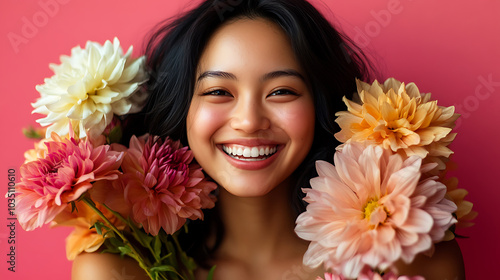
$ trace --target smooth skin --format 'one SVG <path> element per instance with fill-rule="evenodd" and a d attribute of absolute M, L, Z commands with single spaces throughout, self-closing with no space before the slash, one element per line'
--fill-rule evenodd
<path fill-rule="evenodd" d="M 215 279 L 282 279 L 282 275 L 292 268 L 302 266 L 302 257 L 308 244 L 294 234 L 295 218 L 289 203 L 289 177 L 307 155 L 313 140 L 315 116 L 313 98 L 285 34 L 275 24 L 262 20 L 241 19 L 224 25 L 212 36 L 201 57 L 197 73 L 198 79 L 187 119 L 187 133 L 189 144 L 198 162 L 209 176 L 221 185 L 218 201 L 222 220 L 225 226 L 225 237 L 214 258 L 216 267 Z M 277 152 L 272 157 L 258 161 L 240 161 L 229 156 L 222 150 L 221 145 L 228 147 L 277 147 Z M 197 278 L 206 279 L 204 273 L 200 271 Z"/>
<path fill-rule="evenodd" d="M 225 236 L 213 259 L 216 267 L 214 279 L 314 279 L 322 274 L 321 270 L 312 271 L 302 267 L 302 257 L 309 243 L 294 235 L 295 217 L 289 203 L 290 176 L 306 156 L 312 144 L 315 123 L 313 100 L 310 89 L 284 32 L 275 24 L 263 19 L 239 19 L 222 25 L 211 38 L 203 53 L 197 69 L 197 81 L 186 124 L 189 144 L 197 160 L 207 173 L 221 186 L 218 201 L 222 220 L 225 226 Z M 401 273 L 422 275 L 429 279 L 464 279 L 463 259 L 456 241 L 438 243 L 432 257 L 420 256 L 410 265 L 397 263 Z M 108 254 L 84 253 L 77 257 L 73 265 L 73 280 L 88 279 L 109 279 L 110 271 L 122 271 L 123 267 L 130 268 L 130 273 L 137 272 L 135 280 L 147 279 L 134 262 Z M 223 146 L 232 147 L 277 147 L 276 154 L 256 162 L 250 162 L 230 156 L 223 150 Z M 196 274 L 197 279 L 206 279 L 208 271 L 199 268 Z"/>

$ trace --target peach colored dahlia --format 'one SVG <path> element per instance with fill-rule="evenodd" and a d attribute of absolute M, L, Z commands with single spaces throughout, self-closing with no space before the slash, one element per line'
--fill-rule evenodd
<path fill-rule="evenodd" d="M 34 144 L 34 149 L 30 149 L 28 150 L 24 153 L 25 161 L 24 163 L 37 160 L 37 159 L 44 158 L 46 154 L 47 150 L 47 146 L 44 144 L 49 141 L 50 141 L 50 139 L 44 138 Z"/>
<path fill-rule="evenodd" d="M 105 236 L 101 234 L 98 234 L 95 228 L 90 228 L 98 221 L 103 221 L 96 212 L 83 202 L 75 202 L 77 210 L 73 211 L 67 206 L 64 211 L 57 215 L 51 223 L 51 227 L 64 226 L 68 227 L 73 227 L 74 229 L 69 235 L 66 240 L 66 255 L 68 260 L 74 260 L 76 256 L 83 252 L 96 252 L 105 241 Z M 120 230 L 124 229 L 126 225 L 119 219 L 111 213 L 103 206 L 97 203 L 96 206 L 108 219 L 108 220 Z"/>
<path fill-rule="evenodd" d="M 117 178 L 118 171 L 122 158 L 122 153 L 110 151 L 108 145 L 95 146 L 88 140 L 76 140 L 72 137 L 67 139 L 59 137 L 56 133 L 52 133 L 51 141 L 44 142 L 47 148 L 44 157 L 24 164 L 20 167 L 21 181 L 15 188 L 18 194 L 17 215 L 20 224 L 26 230 L 32 230 L 51 221 L 66 208 L 69 202 L 75 201 L 84 193 L 92 187 L 92 183 L 104 179 L 111 180 Z"/>
<path fill-rule="evenodd" d="M 203 213 L 201 209 L 213 207 L 215 198 L 210 194 L 216 187 L 215 183 L 207 181 L 199 165 L 192 162 L 193 158 L 192 152 L 186 147 L 182 147 L 179 141 L 174 141 L 168 138 L 164 141 L 156 137 L 148 137 L 147 142 L 143 138 L 139 139 L 133 136 L 130 141 L 129 149 L 122 164 L 124 185 L 124 197 L 132 206 L 132 217 L 137 223 L 141 224 L 146 232 L 156 236 L 162 227 L 167 234 L 172 234 L 184 224 L 187 218 L 192 219 L 203 219 Z"/>
<path fill-rule="evenodd" d="M 338 112 L 336 121 L 342 130 L 334 135 L 339 141 L 344 143 L 352 141 L 360 142 L 369 141 L 380 145 L 395 152 L 399 152 L 407 156 L 417 155 L 439 164 L 437 169 L 444 169 L 446 160 L 453 152 L 447 147 L 453 140 L 457 133 L 450 133 L 459 115 L 454 112 L 454 106 L 446 107 L 438 106 L 436 101 L 431 100 L 431 93 L 421 94 L 414 83 L 405 84 L 393 78 L 389 78 L 381 85 L 375 80 L 372 85 L 356 80 L 358 90 L 353 99 L 357 101 L 351 101 L 344 97 L 343 99 L 349 111 Z"/>
<path fill-rule="evenodd" d="M 306 194 L 304 200 L 308 202 L 307 210 L 298 217 L 295 231 L 301 238 L 312 241 L 304 257 L 304 264 L 315 268 L 323 263 L 326 268 L 350 278 L 356 278 L 365 265 L 384 270 L 400 258 L 406 262 L 411 262 L 416 254 L 432 249 L 433 243 L 442 240 L 447 229 L 456 221 L 451 214 L 456 210 L 455 204 L 445 198 L 446 187 L 432 177 L 420 180 L 422 159 L 417 156 L 407 158 L 377 146 L 354 142 L 344 145 L 342 150 L 337 151 L 334 157 L 335 166 L 323 161 L 318 161 L 316 165 L 319 176 L 311 180 L 311 189 L 303 189 Z"/>
<path fill-rule="evenodd" d="M 473 210 L 473 203 L 465 200 L 465 196 L 469 193 L 465 189 L 457 188 L 458 184 L 458 180 L 456 177 L 446 178 L 444 176 L 439 179 L 447 188 L 447 192 L 446 196 L 457 205 L 457 209 L 454 213 L 456 220 L 457 218 L 456 229 L 460 228 L 469 227 L 473 225 L 473 221 L 479 213 Z M 455 236 L 455 234 L 449 230 L 446 232 L 446 236 L 445 240 L 452 240 Z"/>

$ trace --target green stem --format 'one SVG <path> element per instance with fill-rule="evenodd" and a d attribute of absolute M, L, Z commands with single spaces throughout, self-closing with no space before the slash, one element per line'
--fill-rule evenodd
<path fill-rule="evenodd" d="M 177 236 L 175 233 L 171 235 L 173 240 L 174 240 L 176 246 L 179 253 L 181 254 L 185 253 L 184 252 L 177 238 Z M 186 272 L 188 273 L 191 279 L 194 279 L 194 275 L 192 271 L 191 270 L 184 267 Z M 182 277 L 181 277 L 184 280 L 186 279 Z M 183 258 L 183 256 L 179 256 L 182 258 Z"/>
<path fill-rule="evenodd" d="M 151 279 L 153 279 L 153 278 L 149 271 L 148 267 L 144 262 L 140 254 L 136 251 L 134 247 L 128 240 L 121 232 L 122 231 L 118 230 L 114 224 L 110 222 L 108 218 L 96 207 L 94 202 L 88 198 L 86 197 L 87 198 L 83 198 L 83 201 L 98 214 L 115 233 L 121 238 L 124 243 L 125 244 L 129 245 L 130 248 L 133 254 L 131 257 L 133 257 L 139 264 Z M 126 221 L 125 222 L 128 224 Z"/>
<path fill-rule="evenodd" d="M 129 221 L 128 221 L 119 213 L 109 208 L 107 205 L 103 204 L 102 204 L 106 209 L 112 213 L 122 221 L 127 224 L 129 224 Z M 160 259 L 157 258 L 155 253 L 153 249 L 149 243 L 148 243 L 146 247 L 147 247 L 151 254 L 155 259 L 156 263 L 160 263 Z M 162 279 L 168 280 L 168 278 L 164 275 L 160 273 L 159 275 L 160 275 Z M 136 231 L 138 229 L 134 226 L 130 226 L 130 228 L 134 231 Z M 176 272 L 183 280 L 186 280 L 180 274 Z"/>

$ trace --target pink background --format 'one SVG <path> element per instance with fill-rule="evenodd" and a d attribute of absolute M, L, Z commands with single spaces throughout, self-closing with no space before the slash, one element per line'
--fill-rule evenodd
<path fill-rule="evenodd" d="M 479 214 L 474 227 L 458 232 L 471 238 L 459 240 L 464 256 L 468 279 L 484 279 L 498 271 L 498 263 L 500 220 L 497 216 L 500 187 L 498 182 L 500 150 L 497 145 L 500 137 L 500 125 L 498 121 L 500 82 L 500 19 L 500 2 L 493 0 L 459 1 L 409 0 L 375 0 L 341 1 L 324 0 L 312 2 L 322 10 L 331 9 L 337 23 L 377 60 L 383 79 L 393 76 L 403 81 L 416 83 L 422 92 L 431 92 L 443 107 L 455 105 L 462 117 L 456 130 L 459 134 L 452 146 L 456 154 L 453 158 L 459 165 L 454 174 L 460 178 L 460 186 L 469 190 L 468 200 L 475 202 L 475 209 Z M 185 1 L 146 0 L 142 1 L 62 0 L 2 0 L 0 4 L 1 82 L 1 145 L 2 151 L 0 172 L 4 173 L 0 194 L 7 192 L 7 173 L 9 168 L 18 169 L 23 160 L 23 152 L 34 144 L 21 134 L 21 128 L 34 123 L 39 116 L 31 115 L 31 103 L 39 96 L 34 87 L 53 74 L 48 67 L 48 63 L 59 63 L 59 54 L 69 54 L 71 48 L 79 44 L 84 47 L 86 40 L 102 42 L 117 36 L 125 48 L 134 44 L 136 56 L 141 53 L 143 38 L 156 22 L 190 7 Z M 65 259 L 64 240 L 69 231 L 65 229 L 50 229 L 46 227 L 28 233 L 16 227 L 16 273 L 7 271 L 8 236 L 6 200 L 0 199 L 0 279 L 70 279 L 71 263 Z"/>

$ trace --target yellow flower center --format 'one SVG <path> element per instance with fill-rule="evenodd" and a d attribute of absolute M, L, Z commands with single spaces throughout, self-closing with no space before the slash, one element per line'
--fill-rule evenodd
<path fill-rule="evenodd" d="M 380 224 L 384 223 L 387 218 L 388 214 L 384 206 L 376 199 L 372 199 L 364 206 L 363 217 L 367 222 L 371 229 L 375 228 Z"/>

